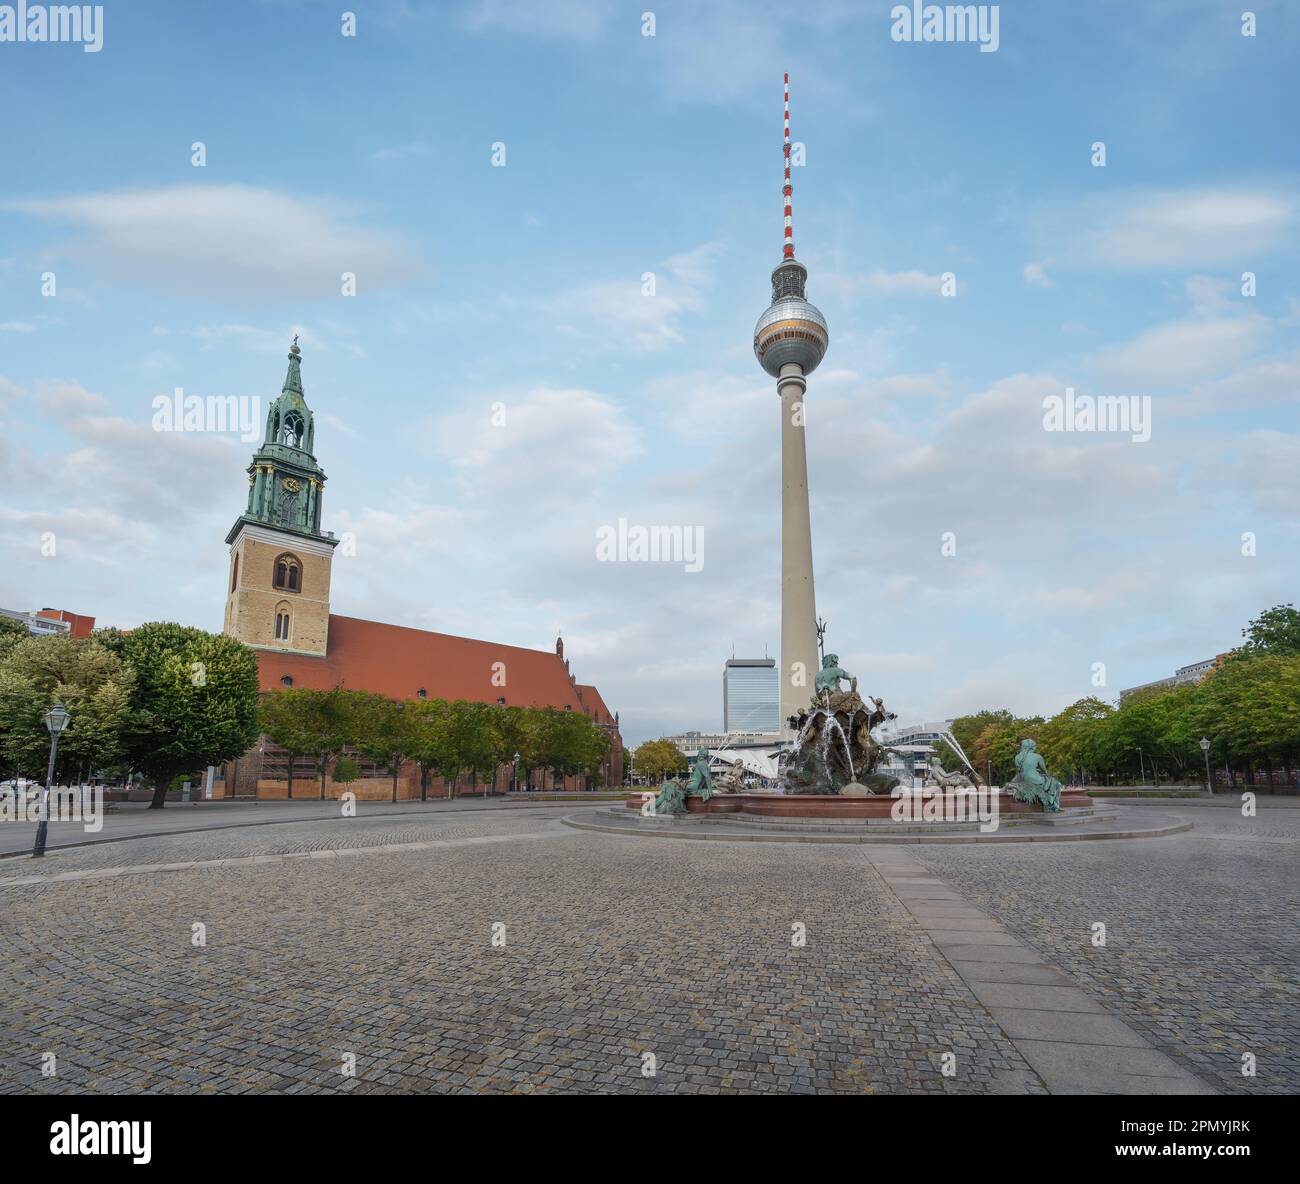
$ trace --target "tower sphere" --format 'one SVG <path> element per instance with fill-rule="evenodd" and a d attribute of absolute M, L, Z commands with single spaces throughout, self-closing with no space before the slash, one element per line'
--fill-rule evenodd
<path fill-rule="evenodd" d="M 805 376 L 815 371 L 828 347 L 828 326 L 821 312 L 803 296 L 807 272 L 802 264 L 792 258 L 783 261 L 772 273 L 773 297 L 771 304 L 758 319 L 754 334 L 754 352 L 764 370 L 773 377 L 779 377 L 783 366 L 792 363 L 797 364 Z"/>

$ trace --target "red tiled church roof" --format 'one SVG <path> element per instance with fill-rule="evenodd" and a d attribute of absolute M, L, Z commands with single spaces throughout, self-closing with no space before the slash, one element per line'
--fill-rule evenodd
<path fill-rule="evenodd" d="M 587 713 L 599 723 L 606 724 L 611 724 L 615 723 L 613 715 L 607 707 L 595 686 L 587 684 L 575 684 L 579 699 Z"/>
<path fill-rule="evenodd" d="M 495 703 L 501 697 L 511 706 L 550 706 L 580 711 L 585 707 L 560 655 L 552 653 L 330 614 L 327 654 L 324 658 L 257 650 L 262 691 L 279 689 L 285 676 L 292 678 L 292 687 L 326 690 L 337 686 L 380 693 L 395 699 L 414 699 L 423 687 L 429 699 L 465 700 Z M 494 663 L 504 663 L 504 686 L 493 682 Z M 605 717 L 612 719 L 594 688 L 581 688 L 592 693 Z"/>

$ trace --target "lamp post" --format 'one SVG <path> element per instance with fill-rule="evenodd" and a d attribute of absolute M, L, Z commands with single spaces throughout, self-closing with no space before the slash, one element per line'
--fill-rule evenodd
<path fill-rule="evenodd" d="M 1214 793 L 1211 776 L 1208 756 L 1211 744 L 1208 738 L 1204 737 L 1198 742 L 1204 756 L 1207 782 L 1207 790 L 1212 797 Z"/>
<path fill-rule="evenodd" d="M 1139 753 L 1140 769 L 1140 774 L 1142 785 L 1145 786 L 1145 781 L 1142 749 L 1136 746 L 1135 750 Z"/>
<path fill-rule="evenodd" d="M 517 752 L 513 756 L 512 773 L 512 785 L 511 789 L 512 793 L 518 792 L 518 764 L 521 758 L 521 754 Z"/>
<path fill-rule="evenodd" d="M 43 791 L 42 806 L 33 853 L 33 858 L 45 856 L 51 787 L 54 775 L 57 748 L 59 737 L 70 721 L 71 716 L 61 703 L 57 702 L 45 716 L 44 721 L 51 736 L 51 747 L 46 779 Z"/>

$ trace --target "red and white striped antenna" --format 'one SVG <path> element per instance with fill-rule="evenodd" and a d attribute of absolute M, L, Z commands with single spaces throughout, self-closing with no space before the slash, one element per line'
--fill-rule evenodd
<path fill-rule="evenodd" d="M 783 258 L 794 259 L 794 249 L 792 221 L 791 147 L 789 101 L 789 76 L 787 71 L 784 75 L 784 236 Z"/>

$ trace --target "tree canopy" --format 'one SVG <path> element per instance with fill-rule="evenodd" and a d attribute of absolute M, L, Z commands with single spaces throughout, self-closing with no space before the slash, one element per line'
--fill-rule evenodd
<path fill-rule="evenodd" d="M 63 783 L 87 773 L 117 771 L 127 760 L 125 743 L 135 685 L 134 669 L 98 639 L 77 639 L 61 634 L 28 637 L 24 628 L 22 636 L 0 652 L 0 750 L 7 771 L 44 781 L 52 741 L 43 718 L 57 700 L 71 713 L 71 721 L 59 740 L 56 780 Z"/>
<path fill-rule="evenodd" d="M 192 773 L 243 755 L 256 741 L 259 686 L 257 659 L 250 647 L 229 636 L 168 622 L 144 624 L 128 633 L 101 630 L 94 635 L 135 672 L 128 723 L 122 739 L 129 766 L 145 773 L 156 786 L 152 808 L 163 806 L 167 785 L 178 775 Z"/>

